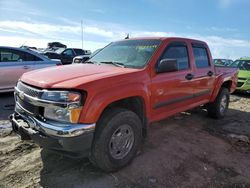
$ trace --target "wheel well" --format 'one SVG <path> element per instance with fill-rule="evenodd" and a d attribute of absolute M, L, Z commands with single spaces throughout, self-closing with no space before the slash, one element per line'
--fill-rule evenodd
<path fill-rule="evenodd" d="M 232 81 L 227 81 L 223 83 L 222 86 L 222 87 L 227 88 L 230 92 L 230 89 L 232 85 Z"/>
<path fill-rule="evenodd" d="M 148 123 L 145 110 L 145 105 L 144 100 L 140 97 L 131 97 L 123 99 L 113 102 L 107 106 L 104 110 L 102 114 L 107 110 L 112 109 L 110 108 L 118 107 L 127 109 L 132 111 L 137 114 L 140 119 L 141 119 L 143 127 L 142 126 L 143 132 L 143 137 L 146 137 L 147 133 L 147 129 Z"/>

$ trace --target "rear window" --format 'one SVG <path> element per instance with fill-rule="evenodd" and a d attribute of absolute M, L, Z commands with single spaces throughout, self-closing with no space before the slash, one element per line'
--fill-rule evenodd
<path fill-rule="evenodd" d="M 208 55 L 207 52 L 206 48 L 202 47 L 193 47 L 193 51 L 195 59 L 195 63 L 197 68 L 205 68 L 210 66 L 209 63 Z"/>

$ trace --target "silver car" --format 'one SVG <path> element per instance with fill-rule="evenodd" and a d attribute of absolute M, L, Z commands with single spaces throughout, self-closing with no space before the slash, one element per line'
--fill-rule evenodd
<path fill-rule="evenodd" d="M 61 62 L 57 60 L 58 61 L 51 60 L 42 55 L 32 51 L 19 48 L 9 47 L 1 47 L 0 45 L 0 93 L 6 92 L 13 91 L 17 81 L 22 75 L 24 73 L 32 70 L 39 69 L 52 66 L 61 65 Z"/>

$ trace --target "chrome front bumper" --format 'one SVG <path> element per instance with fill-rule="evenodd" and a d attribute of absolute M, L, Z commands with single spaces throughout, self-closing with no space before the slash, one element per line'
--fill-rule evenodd
<path fill-rule="evenodd" d="M 17 86 L 15 89 L 15 101 L 16 99 L 15 113 L 10 116 L 10 120 L 12 124 L 13 131 L 20 135 L 22 140 L 33 140 L 39 145 L 45 148 L 67 155 L 71 157 L 83 157 L 87 156 L 90 152 L 92 144 L 94 138 L 94 134 L 96 123 L 84 124 L 79 124 L 67 123 L 45 119 L 42 115 L 44 108 L 54 106 L 59 106 L 63 108 L 69 108 L 67 107 L 73 103 L 60 103 L 43 100 L 39 98 L 40 95 L 43 91 L 24 84 L 20 90 Z"/>
<path fill-rule="evenodd" d="M 10 120 L 15 123 L 18 127 L 23 126 L 23 128 L 29 128 L 30 130 L 39 131 L 49 136 L 66 137 L 72 137 L 81 135 L 95 130 L 95 123 L 89 124 L 80 124 L 62 123 L 54 121 L 49 120 L 45 120 L 43 121 L 36 118 L 31 115 L 27 114 L 23 108 L 17 103 L 16 104 L 15 109 L 15 113 L 10 116 Z M 16 120 L 15 117 L 19 116 L 19 121 Z"/>
<path fill-rule="evenodd" d="M 14 92 L 16 103 L 15 109 L 15 113 L 11 117 L 11 121 L 16 122 L 17 126 L 22 126 L 23 124 L 27 124 L 26 127 L 28 127 L 34 130 L 39 131 L 47 135 L 51 136 L 66 137 L 70 137 L 79 136 L 79 135 L 94 131 L 95 129 L 95 123 L 87 124 L 79 124 L 67 123 L 50 120 L 44 118 L 40 115 L 37 115 L 23 107 L 22 105 L 18 103 L 17 98 L 21 99 L 20 100 L 32 105 L 35 107 L 59 107 L 66 108 L 70 105 L 75 104 L 73 103 L 68 103 L 56 102 L 45 100 L 43 100 L 38 97 L 34 97 L 27 94 L 22 91 L 17 87 L 15 87 L 15 92 Z M 36 93 L 40 93 L 44 91 L 26 85 L 24 86 L 30 90 L 34 90 Z M 18 115 L 19 119 L 21 122 L 20 118 L 24 120 L 22 124 L 17 124 L 19 123 L 14 121 L 16 116 Z"/>
<path fill-rule="evenodd" d="M 94 137 L 94 124 L 83 124 L 71 126 L 71 125 L 63 127 L 58 127 L 51 123 L 46 122 L 46 123 L 40 121 L 34 118 L 29 118 L 22 116 L 17 113 L 13 113 L 10 117 L 12 124 L 13 131 L 19 135 L 22 140 L 32 140 L 42 147 L 53 151 L 58 152 L 69 157 L 77 158 L 82 157 L 86 157 L 89 155 Z"/>

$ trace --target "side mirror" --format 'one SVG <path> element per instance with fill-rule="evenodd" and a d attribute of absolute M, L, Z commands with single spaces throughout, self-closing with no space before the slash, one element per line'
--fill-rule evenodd
<path fill-rule="evenodd" d="M 175 59 L 163 59 L 157 64 L 156 71 L 157 73 L 161 73 L 170 72 L 178 71 L 178 69 L 177 60 Z"/>

